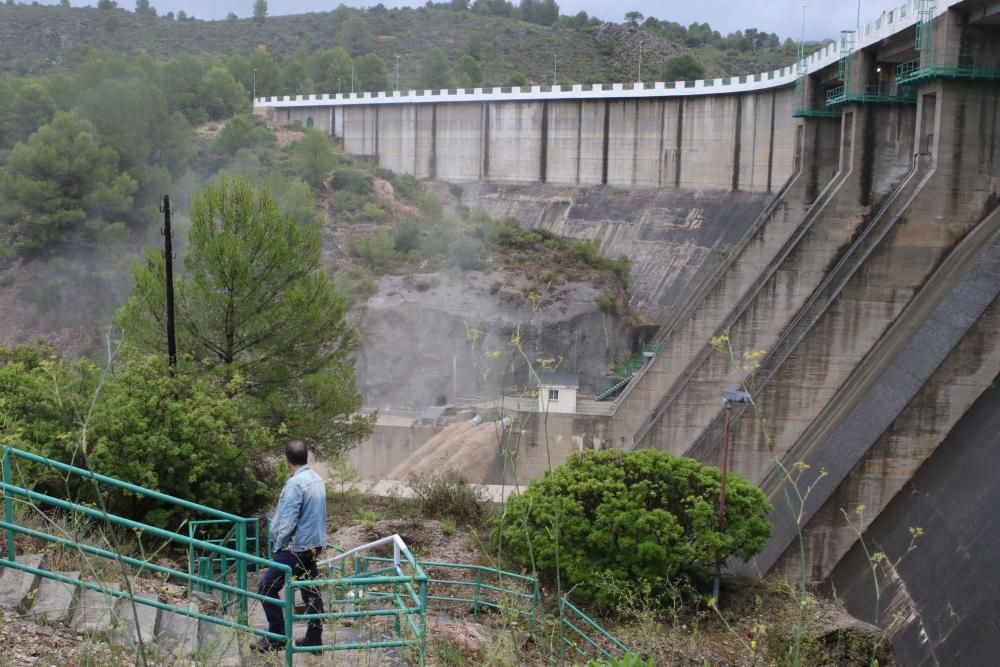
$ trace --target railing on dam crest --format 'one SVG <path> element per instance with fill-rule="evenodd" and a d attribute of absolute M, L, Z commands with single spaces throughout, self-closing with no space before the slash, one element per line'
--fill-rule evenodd
<path fill-rule="evenodd" d="M 603 84 L 536 85 L 528 87 L 503 87 L 365 92 L 259 97 L 254 100 L 255 108 L 291 108 L 333 106 L 360 106 L 378 104 L 412 104 L 431 103 L 640 98 L 707 95 L 757 91 L 794 84 L 802 75 L 816 72 L 835 63 L 844 56 L 841 44 L 832 42 L 792 65 L 772 71 L 751 75 L 688 81 L 664 82 L 634 82 Z M 873 21 L 861 26 L 854 48 L 869 46 L 920 23 L 921 0 L 907 1 L 886 11 Z M 936 4 L 935 16 L 940 14 L 961 0 L 944 0 Z"/>

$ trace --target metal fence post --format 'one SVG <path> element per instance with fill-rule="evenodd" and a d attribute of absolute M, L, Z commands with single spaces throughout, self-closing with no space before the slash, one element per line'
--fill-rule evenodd
<path fill-rule="evenodd" d="M 5 448 L 2 457 L 2 478 L 5 485 L 13 485 L 9 448 Z M 5 519 L 8 524 L 14 524 L 14 513 L 12 496 L 10 490 L 5 488 L 4 493 L 4 503 Z M 11 528 L 7 528 L 7 556 L 9 561 L 16 562 L 15 535 L 15 531 Z"/>
<path fill-rule="evenodd" d="M 428 586 L 426 576 L 419 581 L 419 594 L 421 611 L 420 616 L 419 660 L 420 667 L 423 667 L 425 662 L 426 644 L 427 625 L 426 620 L 427 608 Z"/>
<path fill-rule="evenodd" d="M 248 620 L 248 602 L 246 594 L 247 584 L 247 562 L 245 558 L 240 558 L 236 568 L 237 582 L 237 587 L 242 593 L 239 600 L 239 617 L 241 623 L 246 624 Z M 236 526 L 236 530 L 237 550 L 242 554 L 246 555 L 246 525 L 245 521 L 239 521 Z"/>
<path fill-rule="evenodd" d="M 478 614 L 479 604 L 481 589 L 481 583 L 482 573 L 481 569 L 477 568 L 476 573 L 476 579 L 474 603 L 474 620 L 478 621 Z"/>
<path fill-rule="evenodd" d="M 286 584 L 284 593 L 285 639 L 286 642 L 285 647 L 286 667 L 293 667 L 294 651 L 294 630 L 293 626 L 295 585 L 294 582 L 294 569 L 286 574 Z"/>

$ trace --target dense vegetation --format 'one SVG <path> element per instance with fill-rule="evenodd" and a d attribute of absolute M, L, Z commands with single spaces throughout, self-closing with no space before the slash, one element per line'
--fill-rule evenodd
<path fill-rule="evenodd" d="M 554 63 L 560 83 L 625 81 L 636 79 L 639 45 L 643 46 L 643 80 L 659 79 L 665 61 L 684 52 L 694 55 L 709 77 L 753 73 L 788 65 L 796 55 L 793 43 L 751 28 L 724 36 L 704 22 L 685 26 L 630 11 L 625 24 L 607 23 L 584 12 L 562 17 L 554 0 L 521 0 L 516 6 L 506 0 L 457 0 L 447 3 L 428 3 L 426 7 L 389 9 L 380 4 L 363 11 L 341 6 L 332 12 L 290 16 L 261 16 L 206 22 L 187 16 L 155 16 L 155 8 L 137 11 L 18 6 L 0 6 L 0 71 L 39 73 L 64 68 L 79 59 L 79 50 L 93 47 L 160 58 L 199 52 L 223 54 L 239 65 L 230 68 L 248 91 L 253 87 L 253 68 L 257 69 L 257 92 L 263 95 L 351 91 L 351 59 L 354 66 L 354 90 L 395 87 L 397 61 L 400 88 L 517 84 L 521 82 L 552 83 Z M 310 57 L 318 49 L 341 49 L 332 60 L 333 71 Z M 603 17 L 618 22 L 622 16 Z"/>
<path fill-rule="evenodd" d="M 271 476 L 262 465 L 273 447 L 275 432 L 257 420 L 247 419 L 241 401 L 229 399 L 226 388 L 188 367 L 171 376 L 163 356 L 120 355 L 102 379 L 102 369 L 87 360 L 72 361 L 60 358 L 50 347 L 26 346 L 0 350 L 0 430 L 4 442 L 58 460 L 92 466 L 95 471 L 244 516 L 260 509 L 271 495 L 262 480 Z M 104 489 L 108 511 L 163 526 L 176 526 L 184 517 L 174 516 L 170 507 L 120 490 Z M 53 470 L 16 470 L 19 479 L 31 479 L 40 491 L 91 503 L 97 503 L 90 481 L 64 477 Z M 86 448 L 81 447 L 86 430 Z"/>
<path fill-rule="evenodd" d="M 691 586 L 704 586 L 716 564 L 735 556 L 746 561 L 762 549 L 772 530 L 766 516 L 772 510 L 761 490 L 731 473 L 728 477 L 725 527 L 720 528 L 717 512 L 721 478 L 720 471 L 684 457 L 649 449 L 625 453 L 618 451 L 591 451 L 573 455 L 565 464 L 546 471 L 543 479 L 532 482 L 524 494 L 510 498 L 496 522 L 493 536 L 501 552 L 525 569 L 535 571 L 550 581 L 560 580 L 564 590 L 572 589 L 574 597 L 606 604 L 614 602 L 615 590 L 647 588 L 652 596 L 666 602 Z"/>
<path fill-rule="evenodd" d="M 310 442 L 324 456 L 342 453 L 370 432 L 374 419 L 357 415 L 361 405 L 354 374 L 354 355 L 359 345 L 359 332 L 345 320 L 346 299 L 337 293 L 322 266 L 319 225 L 305 224 L 281 212 L 271 195 L 243 176 L 223 177 L 197 193 L 191 205 L 188 247 L 184 260 L 185 276 L 175 279 L 178 355 L 225 387 L 228 397 L 242 399 L 248 416 L 279 431 L 283 429 Z M 134 268 L 135 291 L 116 319 L 128 344 L 144 351 L 165 353 L 164 327 L 166 308 L 163 255 L 151 250 L 145 264 Z"/>
<path fill-rule="evenodd" d="M 148 252 L 146 264 L 135 267 L 135 293 L 117 316 L 124 340 L 103 376 L 90 361 L 66 362 L 48 348 L 28 347 L 0 351 L 0 430 L 5 440 L 61 461 L 84 461 L 98 472 L 239 514 L 257 511 L 267 497 L 265 481 L 272 479 L 274 442 L 290 434 L 305 439 L 324 456 L 340 454 L 370 432 L 373 416 L 359 416 L 360 400 L 354 377 L 354 355 L 360 338 L 357 330 L 345 318 L 346 299 L 338 294 L 321 266 L 319 226 L 282 213 L 270 195 L 243 176 L 223 177 L 194 195 L 183 276 L 176 280 L 178 363 L 173 371 L 165 366 L 163 256 L 157 252 Z M 175 523 L 163 505 L 127 493 L 113 492 L 108 497 L 111 511 L 162 525 Z M 49 490 L 94 501 L 86 484 L 61 488 L 62 478 L 41 481 Z"/>

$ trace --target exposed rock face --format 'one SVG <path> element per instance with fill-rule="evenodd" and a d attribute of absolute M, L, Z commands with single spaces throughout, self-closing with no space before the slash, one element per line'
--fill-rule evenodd
<path fill-rule="evenodd" d="M 522 386 L 534 391 L 536 383 L 529 378 L 528 362 L 540 370 L 540 359 L 556 359 L 561 370 L 579 372 L 583 392 L 604 377 L 612 360 L 629 352 L 628 330 L 615 318 L 602 312 L 594 302 L 602 290 L 587 283 L 541 286 L 526 277 L 499 270 L 486 273 L 449 271 L 407 277 L 387 276 L 379 280 L 378 293 L 367 301 L 364 323 L 366 337 L 358 364 L 359 384 L 367 406 L 378 407 L 419 407 L 476 394 L 499 395 L 501 387 Z M 510 342 L 519 335 L 522 354 Z M 534 302 L 528 295 L 533 289 L 542 297 Z"/>
<path fill-rule="evenodd" d="M 515 217 L 525 227 L 541 227 L 562 236 L 596 240 L 607 257 L 627 256 L 633 264 L 629 290 L 632 305 L 653 323 L 660 323 L 669 317 L 689 286 L 695 285 L 740 239 L 773 197 L 772 193 L 722 192 L 696 192 L 670 188 L 620 189 L 605 187 L 578 187 L 543 184 L 514 185 L 484 182 L 465 186 L 461 202 L 470 207 L 481 207 L 494 217 Z"/>

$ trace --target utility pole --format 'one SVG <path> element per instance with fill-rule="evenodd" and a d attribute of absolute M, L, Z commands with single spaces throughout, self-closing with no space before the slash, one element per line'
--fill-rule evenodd
<path fill-rule="evenodd" d="M 351 93 L 354 94 L 355 90 L 355 69 L 353 65 L 352 64 L 351 71 Z"/>
<path fill-rule="evenodd" d="M 723 391 L 725 417 L 724 418 L 724 428 L 721 470 L 720 492 L 718 512 L 718 529 L 721 534 L 726 528 L 725 514 L 727 487 L 729 440 L 730 423 L 732 407 L 734 403 L 746 404 L 751 402 L 750 394 L 741 389 Z M 721 572 L 721 562 L 717 562 L 713 579 L 713 597 L 718 604 Z"/>
<path fill-rule="evenodd" d="M 164 195 L 161 210 L 164 215 L 164 225 L 161 231 L 164 237 L 165 278 L 166 294 L 166 316 L 168 359 L 168 364 L 171 374 L 175 373 L 177 359 L 174 312 L 173 260 L 171 220 L 171 211 L 169 195 Z"/>
<path fill-rule="evenodd" d="M 395 90 L 399 91 L 399 71 L 400 55 L 396 54 L 395 57 Z"/>
<path fill-rule="evenodd" d="M 252 95 L 254 100 L 256 101 L 256 73 L 257 69 L 253 67 L 252 74 Z"/>
<path fill-rule="evenodd" d="M 554 55 L 553 78 L 553 87 L 558 85 L 557 67 L 558 61 L 558 54 L 557 51 Z"/>

